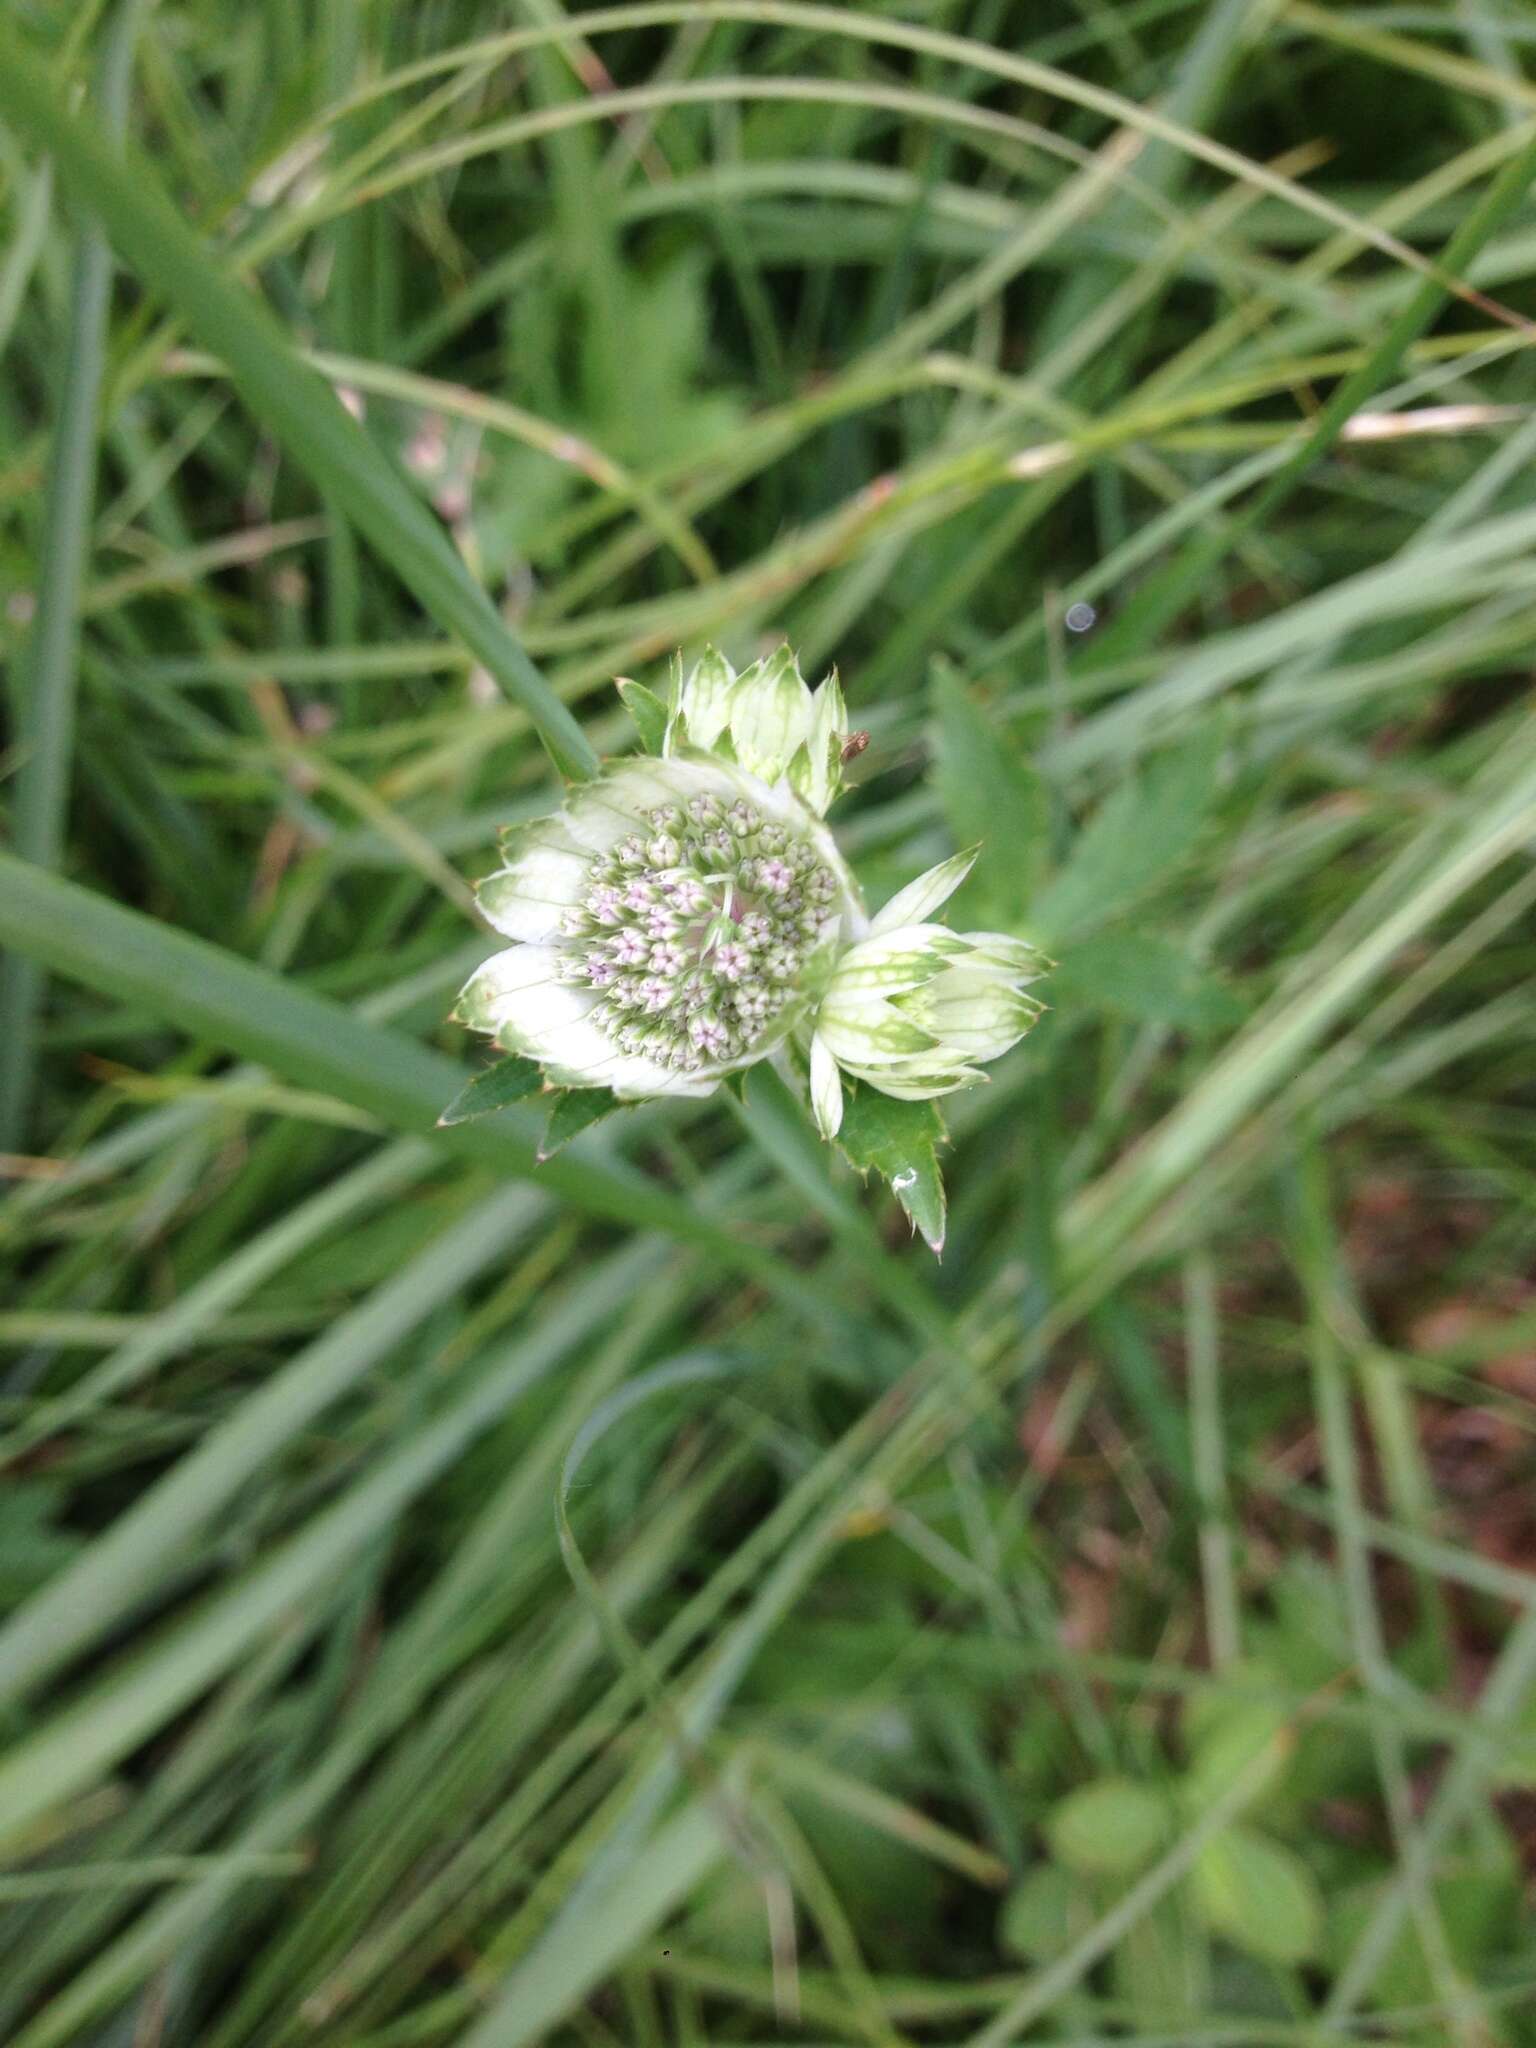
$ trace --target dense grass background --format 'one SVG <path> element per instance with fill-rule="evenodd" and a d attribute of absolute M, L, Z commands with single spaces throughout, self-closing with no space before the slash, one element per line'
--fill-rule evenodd
<path fill-rule="evenodd" d="M 864 9 L 692 0 L 568 16 L 558 3 L 16 0 L 0 51 L 0 578 L 12 717 L 0 793 L 0 1262 L 0 2035 L 12 2048 L 800 2043 L 1536 2043 L 1536 1013 L 1536 729 L 1532 722 L 1536 19 L 1521 0 L 1321 7 L 1304 0 L 880 0 Z M 609 682 L 715 638 L 738 659 L 786 635 L 873 737 L 840 822 L 873 898 L 985 833 L 957 920 L 1028 931 L 1061 957 L 1048 1019 L 950 1118 L 951 1237 L 939 1266 L 776 1092 L 629 1112 L 539 1168 L 525 1110 L 434 1135 L 435 1114 L 485 1055 L 441 1020 L 484 951 L 465 884 L 492 864 L 495 826 L 557 802 L 556 768 L 631 743 Z"/>

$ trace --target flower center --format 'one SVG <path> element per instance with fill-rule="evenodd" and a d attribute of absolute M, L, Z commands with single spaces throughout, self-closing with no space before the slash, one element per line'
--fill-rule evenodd
<path fill-rule="evenodd" d="M 837 882 L 808 839 L 764 817 L 751 805 L 700 794 L 685 806 L 665 805 L 648 813 L 649 835 L 638 832 L 588 863 L 583 900 L 564 915 L 561 939 L 562 979 L 598 992 L 592 1017 L 624 1053 L 643 1055 L 669 1068 L 688 1071 L 752 1057 L 796 992 L 802 967 L 838 926 Z"/>

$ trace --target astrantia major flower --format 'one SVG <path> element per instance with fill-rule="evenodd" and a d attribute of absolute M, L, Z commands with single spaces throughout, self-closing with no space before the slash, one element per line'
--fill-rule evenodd
<path fill-rule="evenodd" d="M 957 934 L 931 917 L 968 874 L 975 851 L 942 863 L 901 891 L 872 921 L 822 816 L 841 788 L 844 754 L 854 752 L 835 675 L 810 692 L 788 647 L 739 673 L 710 650 L 665 703 L 633 683 L 620 685 L 650 750 L 573 789 L 560 812 L 504 834 L 504 866 L 478 887 L 486 920 L 513 943 L 484 964 L 461 993 L 457 1016 L 536 1065 L 557 1088 L 609 1090 L 616 1098 L 708 1094 L 728 1075 L 772 1055 L 786 1055 L 808 1089 L 820 1129 L 859 1156 L 845 1124 L 845 1080 L 879 1092 L 891 1113 L 986 1078 L 980 1069 L 1023 1037 L 1042 1009 L 1025 987 L 1049 964 L 1024 940 L 997 933 Z M 878 1134 L 881 1154 L 908 1141 L 887 1117 Z M 910 1142 L 932 1159 L 932 1113 Z"/>
<path fill-rule="evenodd" d="M 708 1094 L 725 1075 L 769 1055 L 806 1022 L 841 946 L 864 927 L 856 888 L 830 834 L 782 778 L 772 786 L 735 761 L 690 750 L 662 759 L 629 759 L 571 793 L 561 812 L 506 834 L 504 867 L 481 883 L 477 896 L 488 921 L 515 944 L 484 963 L 461 994 L 456 1015 L 509 1050 L 533 1058 L 558 1085 L 609 1088 L 618 1098 Z"/>

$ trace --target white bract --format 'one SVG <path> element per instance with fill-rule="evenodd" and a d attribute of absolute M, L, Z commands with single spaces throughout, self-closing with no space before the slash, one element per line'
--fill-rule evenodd
<path fill-rule="evenodd" d="M 810 692 L 788 648 L 738 674 L 712 650 L 675 689 L 659 758 L 629 758 L 571 793 L 561 811 L 503 835 L 504 866 L 478 886 L 485 918 L 513 944 L 484 963 L 461 993 L 456 1015 L 512 1052 L 535 1059 L 556 1085 L 610 1089 L 620 1098 L 709 1094 L 724 1076 L 793 1044 L 809 1063 L 813 1109 L 826 1136 L 840 1127 L 843 1071 L 892 1096 L 918 1100 L 984 1079 L 977 1068 L 1021 1038 L 1042 1008 L 1022 989 L 1047 964 L 1026 942 L 996 934 L 960 935 L 926 920 L 970 871 L 974 852 L 943 863 L 899 893 L 870 924 L 855 882 L 821 817 L 840 789 L 846 721 L 835 675 Z"/>

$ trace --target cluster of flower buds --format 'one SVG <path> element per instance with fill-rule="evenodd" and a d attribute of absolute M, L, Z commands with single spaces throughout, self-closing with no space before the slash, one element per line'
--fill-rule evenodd
<path fill-rule="evenodd" d="M 484 916 L 513 944 L 484 963 L 461 994 L 456 1015 L 512 1051 L 536 1059 L 556 1085 L 610 1088 L 618 1098 L 709 1094 L 728 1073 L 795 1047 L 823 1134 L 839 1130 L 845 1074 L 902 1100 L 939 1096 L 984 1078 L 979 1064 L 998 1057 L 1028 1030 L 1042 1008 L 1024 989 L 1048 964 L 1025 941 L 997 933 L 961 935 L 928 920 L 968 873 L 974 852 L 941 864 L 900 892 L 871 922 L 856 883 L 821 817 L 839 791 L 850 737 L 835 675 L 811 692 L 787 647 L 738 674 L 713 650 L 675 687 L 658 756 L 629 758 L 571 792 L 561 811 L 503 835 L 504 865 L 477 890 Z"/>

